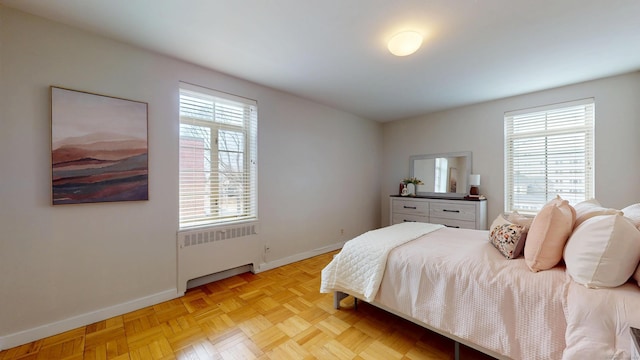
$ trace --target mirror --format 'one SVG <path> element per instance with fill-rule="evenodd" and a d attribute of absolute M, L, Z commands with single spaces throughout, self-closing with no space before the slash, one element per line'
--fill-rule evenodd
<path fill-rule="evenodd" d="M 471 152 L 456 152 L 449 153 L 422 155 L 415 155 L 410 157 L 410 176 L 420 179 L 425 185 L 417 185 L 417 196 L 441 197 L 450 198 L 461 198 L 467 195 L 469 190 L 469 175 L 471 174 L 472 160 L 472 156 Z"/>

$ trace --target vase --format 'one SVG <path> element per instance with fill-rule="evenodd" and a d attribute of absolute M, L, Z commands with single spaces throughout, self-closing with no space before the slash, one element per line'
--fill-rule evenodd
<path fill-rule="evenodd" d="M 410 196 L 415 196 L 416 194 L 416 188 L 415 184 L 411 183 L 408 183 L 410 184 L 407 184 L 407 189 Z"/>

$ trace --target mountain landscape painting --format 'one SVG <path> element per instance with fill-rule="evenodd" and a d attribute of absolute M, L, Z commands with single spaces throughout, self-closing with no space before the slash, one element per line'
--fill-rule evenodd
<path fill-rule="evenodd" d="M 55 87 L 51 87 L 52 169 L 52 199 L 54 205 L 63 204 L 148 200 L 148 152 L 147 129 L 147 103 L 99 95 Z"/>

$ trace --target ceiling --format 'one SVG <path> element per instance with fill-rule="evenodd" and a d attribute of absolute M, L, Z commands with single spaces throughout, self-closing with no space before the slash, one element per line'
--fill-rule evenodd
<path fill-rule="evenodd" d="M 640 70 L 640 1 L 632 0 L 270 0 L 0 0 L 0 4 L 67 24 L 270 87 L 284 91 L 370 119 L 384 122 L 623 73 Z M 386 41 L 397 31 L 411 29 L 426 35 L 422 48 L 410 57 L 394 57 L 386 50 Z"/>

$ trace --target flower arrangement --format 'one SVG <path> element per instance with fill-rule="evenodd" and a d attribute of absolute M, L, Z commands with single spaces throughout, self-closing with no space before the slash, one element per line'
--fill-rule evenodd
<path fill-rule="evenodd" d="M 415 177 L 409 177 L 402 180 L 402 181 L 405 185 L 410 183 L 416 185 L 423 185 L 424 183 L 419 179 Z"/>

